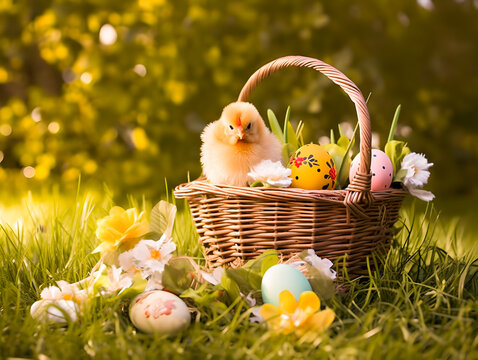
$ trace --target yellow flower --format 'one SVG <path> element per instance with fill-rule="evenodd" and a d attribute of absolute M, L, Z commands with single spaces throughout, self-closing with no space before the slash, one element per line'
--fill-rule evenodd
<path fill-rule="evenodd" d="M 319 312 L 320 306 L 320 301 L 317 295 L 311 291 L 306 291 L 300 294 L 298 304 L 290 291 L 284 289 L 279 296 L 279 307 L 269 304 L 264 304 L 260 310 L 260 314 L 268 324 L 269 328 L 279 333 L 286 334 L 294 333 L 301 337 L 312 332 L 320 333 L 330 326 L 335 317 L 335 313 L 330 308 Z"/>
<path fill-rule="evenodd" d="M 109 215 L 97 222 L 97 227 L 96 236 L 101 242 L 100 246 L 93 252 L 104 252 L 115 251 L 121 246 L 123 250 L 128 250 L 134 247 L 139 240 L 138 238 L 149 231 L 149 225 L 144 212 L 138 214 L 138 210 L 134 208 L 126 210 L 118 206 L 111 208 Z"/>

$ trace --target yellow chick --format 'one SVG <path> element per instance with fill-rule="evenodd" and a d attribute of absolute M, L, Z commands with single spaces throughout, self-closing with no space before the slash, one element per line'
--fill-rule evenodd
<path fill-rule="evenodd" d="M 219 120 L 213 122 L 206 126 L 201 136 L 202 141 L 201 152 L 201 161 L 204 175 L 212 183 L 246 187 L 249 183 L 248 174 L 253 166 L 264 160 L 281 161 L 281 144 L 278 138 L 270 132 L 256 108 L 252 104 L 244 102 L 234 102 L 225 107 Z"/>

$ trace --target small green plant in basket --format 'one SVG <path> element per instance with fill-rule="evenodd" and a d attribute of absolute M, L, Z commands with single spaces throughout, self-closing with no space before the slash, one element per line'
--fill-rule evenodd
<path fill-rule="evenodd" d="M 298 148 L 304 145 L 302 134 L 303 128 L 303 123 L 304 122 L 300 121 L 295 131 L 290 121 L 290 106 L 288 106 L 285 117 L 284 122 L 283 131 L 276 116 L 270 108 L 267 112 L 269 123 L 273 134 L 281 141 L 282 145 L 282 152 L 283 164 L 287 164 L 291 156 L 296 152 Z"/>

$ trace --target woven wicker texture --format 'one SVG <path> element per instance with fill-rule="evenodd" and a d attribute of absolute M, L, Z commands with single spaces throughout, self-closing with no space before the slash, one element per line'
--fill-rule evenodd
<path fill-rule="evenodd" d="M 239 266 L 268 249 L 277 249 L 286 259 L 303 250 L 313 248 L 319 256 L 335 260 L 344 259 L 348 274 L 352 277 L 367 273 L 367 258 L 374 253 L 387 251 L 401 204 L 406 192 L 401 189 L 370 192 L 371 132 L 369 113 L 363 95 L 355 84 L 337 69 L 317 59 L 298 56 L 288 56 L 268 63 L 255 72 L 245 84 L 239 96 L 239 101 L 246 101 L 254 88 L 263 80 L 279 69 L 287 67 L 308 67 L 319 71 L 341 87 L 355 104 L 360 130 L 360 151 L 364 156 L 358 172 L 347 189 L 330 191 L 316 190 L 241 187 L 213 184 L 200 180 L 180 185 L 175 190 L 175 197 L 188 200 L 196 227 L 205 251 L 206 260 L 210 266 Z"/>

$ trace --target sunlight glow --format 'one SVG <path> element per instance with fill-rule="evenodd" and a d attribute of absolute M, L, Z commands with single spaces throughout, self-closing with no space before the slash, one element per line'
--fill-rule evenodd
<path fill-rule="evenodd" d="M 40 122 L 42 119 L 39 107 L 35 107 L 32 111 L 31 114 L 32 119 L 36 122 Z"/>
<path fill-rule="evenodd" d="M 33 167 L 29 166 L 28 166 L 24 168 L 23 169 L 23 175 L 27 178 L 33 178 L 35 175 L 35 169 Z"/>
<path fill-rule="evenodd" d="M 92 79 L 92 77 L 90 73 L 86 72 L 85 72 L 81 74 L 80 79 L 84 84 L 87 84 L 91 83 Z"/>
<path fill-rule="evenodd" d="M 0 126 L 0 134 L 4 136 L 8 136 L 11 135 L 12 131 L 12 127 L 8 124 L 4 124 Z"/>
<path fill-rule="evenodd" d="M 57 122 L 51 122 L 48 126 L 48 131 L 53 134 L 55 134 L 59 132 L 60 128 L 60 124 Z"/>
<path fill-rule="evenodd" d="M 115 29 L 112 25 L 108 24 L 106 24 L 101 27 L 99 34 L 99 36 L 100 42 L 104 45 L 111 45 L 115 43 L 117 39 L 117 33 Z"/>
<path fill-rule="evenodd" d="M 136 64 L 133 69 L 135 73 L 142 77 L 144 77 L 147 73 L 147 71 L 146 67 L 142 64 Z"/>
<path fill-rule="evenodd" d="M 417 3 L 422 7 L 425 9 L 430 11 L 434 9 L 434 5 L 432 0 L 417 0 Z"/>

